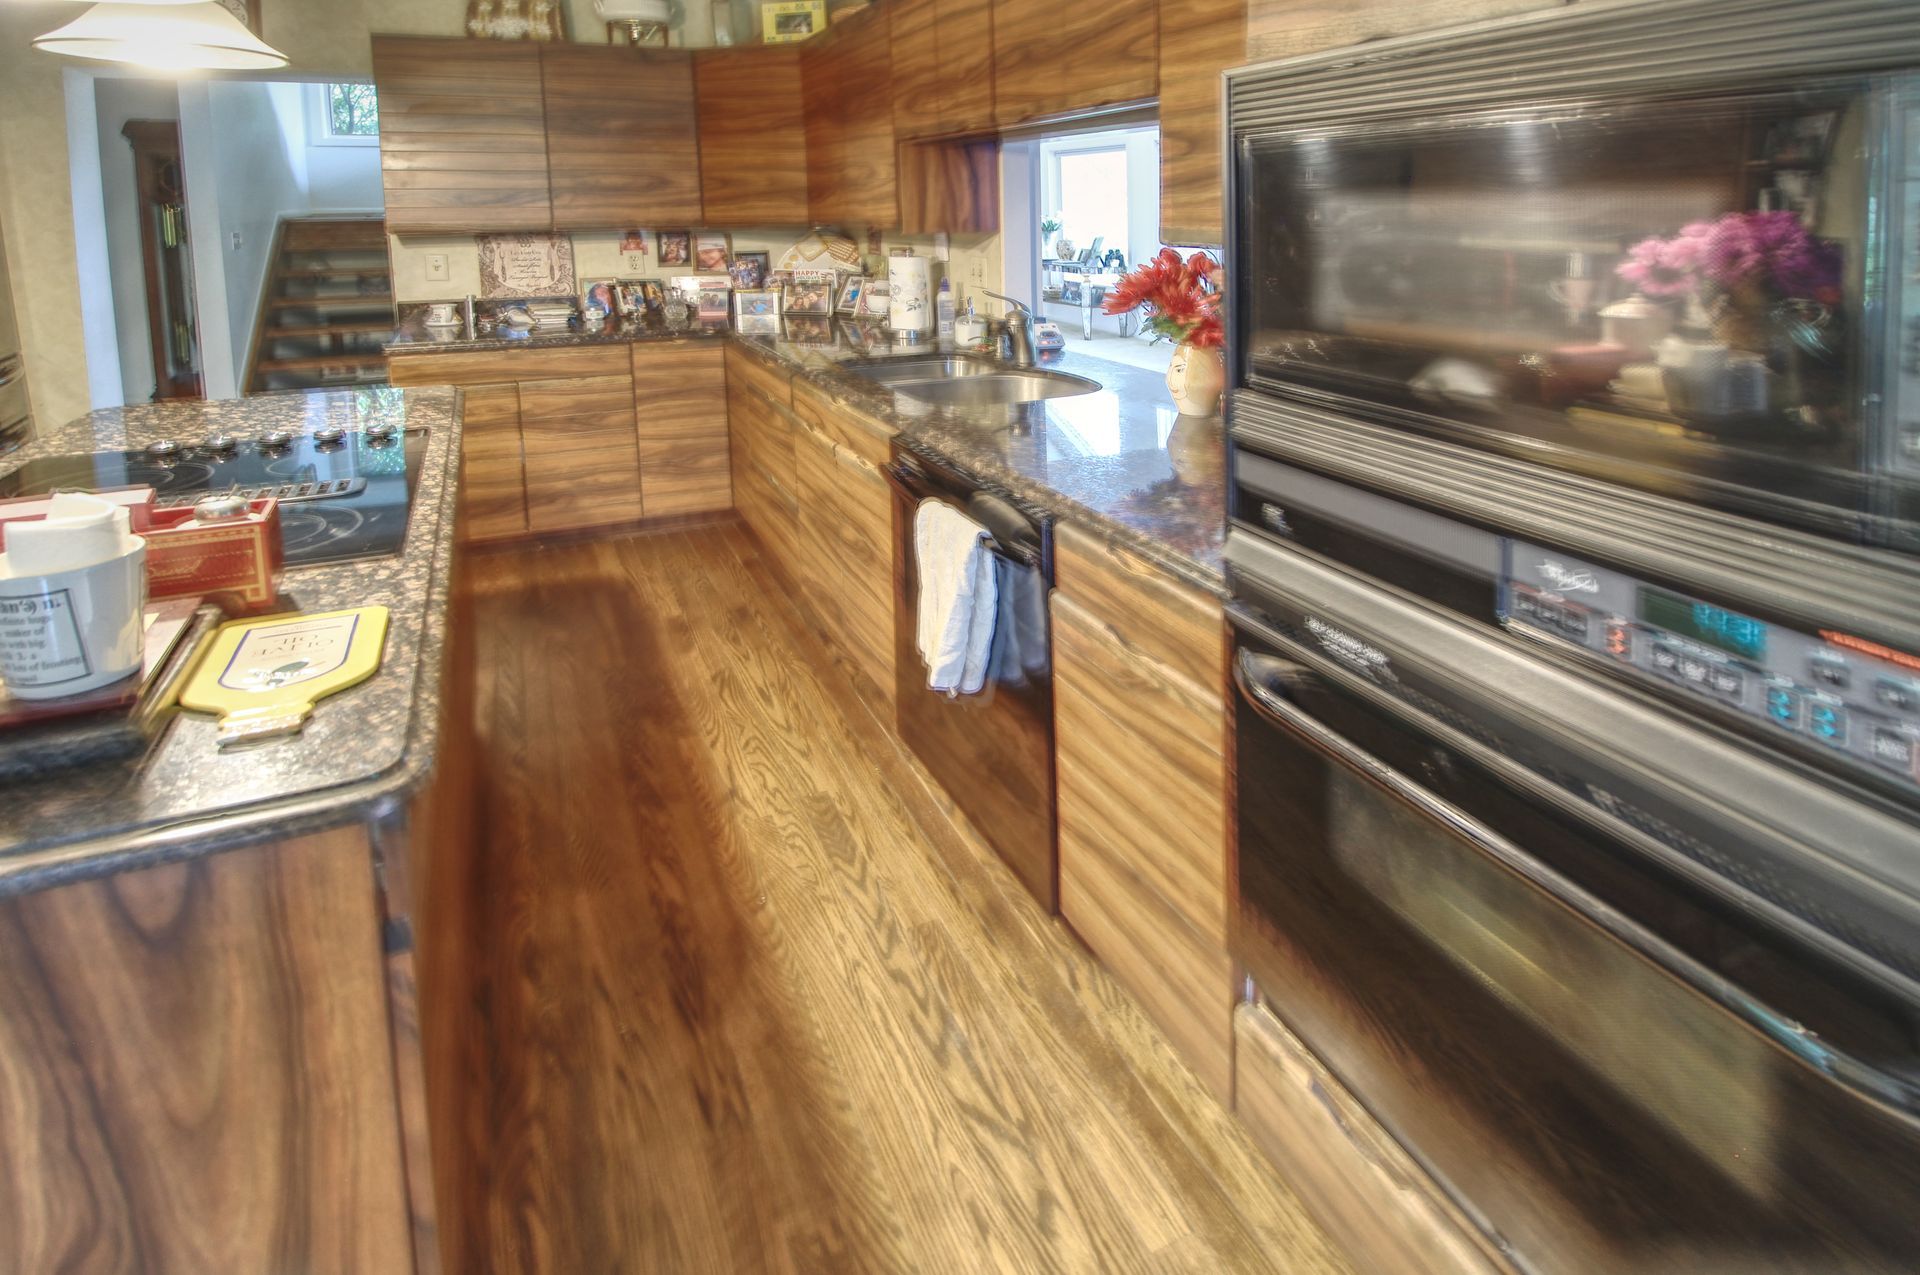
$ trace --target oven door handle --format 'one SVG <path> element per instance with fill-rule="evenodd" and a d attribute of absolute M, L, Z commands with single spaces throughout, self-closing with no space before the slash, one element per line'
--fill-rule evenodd
<path fill-rule="evenodd" d="M 1770 1006 L 1532 856 L 1515 843 L 1344 737 L 1294 702 L 1293 695 L 1332 680 L 1302 664 L 1242 648 L 1234 659 L 1233 678 L 1244 700 L 1268 722 L 1460 837 L 1477 851 L 1507 868 L 1779 1045 L 1783 1053 L 1812 1074 L 1895 1111 L 1910 1121 L 1920 1121 L 1920 1087 L 1908 1078 L 1841 1051 L 1800 1026 L 1795 1016 Z M 1418 731 L 1519 786 L 1531 798 L 1539 786 L 1505 772 L 1518 769 L 1478 743 L 1440 723 L 1428 721 Z"/>

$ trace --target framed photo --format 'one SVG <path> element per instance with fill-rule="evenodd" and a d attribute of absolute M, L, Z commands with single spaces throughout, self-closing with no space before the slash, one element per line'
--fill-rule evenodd
<path fill-rule="evenodd" d="M 832 314 L 835 299 L 837 276 L 833 271 L 794 271 L 790 282 L 784 290 L 784 311 L 789 314 L 828 316 Z"/>
<path fill-rule="evenodd" d="M 658 261 L 661 266 L 689 266 L 693 264 L 690 232 L 683 230 L 658 232 L 659 250 Z"/>
<path fill-rule="evenodd" d="M 664 290 L 659 280 L 646 279 L 625 282 L 619 285 L 618 292 L 623 312 L 630 315 L 657 318 L 662 315 L 665 298 Z"/>
<path fill-rule="evenodd" d="M 885 321 L 891 314 L 891 285 L 888 279 L 871 279 L 866 282 L 858 300 L 857 316 Z"/>
<path fill-rule="evenodd" d="M 826 0 L 774 0 L 762 4 L 761 14 L 763 41 L 768 44 L 803 41 L 825 30 L 827 25 Z"/>
<path fill-rule="evenodd" d="M 777 290 L 761 289 L 757 290 L 738 290 L 733 293 L 734 327 L 736 332 L 743 335 L 780 335 L 780 294 Z"/>
<path fill-rule="evenodd" d="M 723 233 L 702 232 L 693 238 L 694 267 L 701 271 L 725 272 L 729 270 L 731 255 L 730 237 Z"/>
<path fill-rule="evenodd" d="M 857 314 L 859 301 L 867 281 L 864 276 L 855 275 L 847 277 L 842 285 L 835 309 L 836 314 L 851 316 Z"/>
<path fill-rule="evenodd" d="M 704 323 L 724 323 L 728 320 L 730 312 L 731 280 L 727 278 L 713 278 L 701 277 L 697 281 L 694 298 L 695 320 Z"/>
<path fill-rule="evenodd" d="M 734 255 L 730 271 L 736 290 L 758 290 L 767 286 L 770 272 L 770 254 L 766 252 L 742 252 Z"/>
<path fill-rule="evenodd" d="M 582 282 L 581 294 L 585 301 L 585 307 L 589 308 L 596 305 L 609 317 L 619 316 L 618 286 L 614 280 L 588 280 Z"/>

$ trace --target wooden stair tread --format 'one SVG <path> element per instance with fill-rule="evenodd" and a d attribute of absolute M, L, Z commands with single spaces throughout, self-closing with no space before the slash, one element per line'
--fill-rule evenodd
<path fill-rule="evenodd" d="M 278 371 L 317 370 L 337 366 L 386 366 L 386 355 L 382 353 L 358 354 L 347 353 L 328 355 L 308 356 L 280 359 L 261 359 L 255 367 L 261 372 Z"/>
<path fill-rule="evenodd" d="M 345 294 L 337 296 L 291 297 L 276 297 L 269 303 L 274 309 L 308 308 L 392 306 L 394 298 L 391 292 L 375 294 Z"/>
<path fill-rule="evenodd" d="M 344 336 L 392 332 L 394 325 L 391 321 L 377 320 L 367 321 L 351 320 L 334 324 L 277 325 L 266 328 L 263 333 L 265 339 L 272 340 L 334 336 Z"/>
<path fill-rule="evenodd" d="M 386 379 L 385 351 L 365 347 L 392 330 L 395 301 L 384 216 L 371 216 L 284 218 L 276 226 L 270 273 L 256 317 L 246 383 L 247 391 L 354 384 Z M 310 295 L 289 295 L 289 288 L 314 287 L 324 290 Z M 380 291 L 324 291 L 340 287 L 378 287 Z M 276 358 L 284 342 L 308 341 Z M 321 378 L 327 370 L 340 375 Z"/>
<path fill-rule="evenodd" d="M 304 279 L 315 280 L 348 277 L 364 277 L 377 275 L 384 279 L 390 278 L 389 266 L 384 262 L 358 266 L 282 267 L 277 273 L 281 279 Z"/>

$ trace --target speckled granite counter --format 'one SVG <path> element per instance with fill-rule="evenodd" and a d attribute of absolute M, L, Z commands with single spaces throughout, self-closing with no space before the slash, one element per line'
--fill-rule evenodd
<path fill-rule="evenodd" d="M 266 395 L 234 401 L 146 406 L 97 412 L 42 435 L 27 447 L 0 458 L 1 474 L 37 456 L 138 446 L 159 438 L 196 439 L 218 432 L 250 434 L 274 427 L 304 433 L 326 423 L 357 431 L 375 419 L 428 430 L 428 444 L 414 491 L 403 549 L 398 554 L 286 571 L 283 592 L 302 611 L 385 604 L 391 612 L 382 668 L 371 680 L 322 701 L 302 734 L 223 753 L 214 743 L 214 718 L 179 713 L 143 759 L 99 764 L 0 785 L 0 895 L 15 894 L 85 877 L 353 822 L 386 810 L 430 774 L 434 757 L 453 543 L 460 407 L 455 390 L 371 388 Z"/>
<path fill-rule="evenodd" d="M 943 349 L 937 342 L 898 342 L 877 325 L 836 320 L 829 339 L 813 342 L 757 337 L 732 338 L 855 409 L 896 426 L 906 447 L 927 450 L 1034 505 L 1108 535 L 1205 590 L 1224 595 L 1225 463 L 1224 428 L 1219 418 L 1181 417 L 1175 410 L 1161 374 L 1071 353 L 1043 356 L 1041 366 L 1097 380 L 1103 387 L 1095 393 L 1028 404 L 959 408 L 939 408 L 892 392 L 848 369 L 864 359 L 925 356 Z M 394 354 L 491 350 L 729 336 L 724 326 L 671 331 L 657 325 L 609 322 L 595 327 L 473 339 L 427 329 L 415 314 L 386 346 Z"/>

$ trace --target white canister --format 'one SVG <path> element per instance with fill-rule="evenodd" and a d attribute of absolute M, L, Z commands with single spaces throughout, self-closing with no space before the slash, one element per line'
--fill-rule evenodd
<path fill-rule="evenodd" d="M 91 691 L 128 677 L 140 669 L 144 651 L 144 611 L 146 600 L 146 541 L 129 535 L 130 545 L 115 557 L 89 565 L 43 574 L 13 574 L 0 553 L 0 678 L 11 696 L 25 700 L 50 699 Z"/>
<path fill-rule="evenodd" d="M 896 333 L 924 333 L 932 331 L 934 324 L 929 259 L 915 256 L 896 256 L 888 258 L 890 289 L 889 325 Z"/>
<path fill-rule="evenodd" d="M 1651 356 L 1673 328 L 1673 315 L 1669 308 L 1637 294 L 1602 309 L 1599 313 L 1602 325 L 1601 342 L 1620 346 L 1625 350 L 1630 361 L 1642 361 Z"/>

